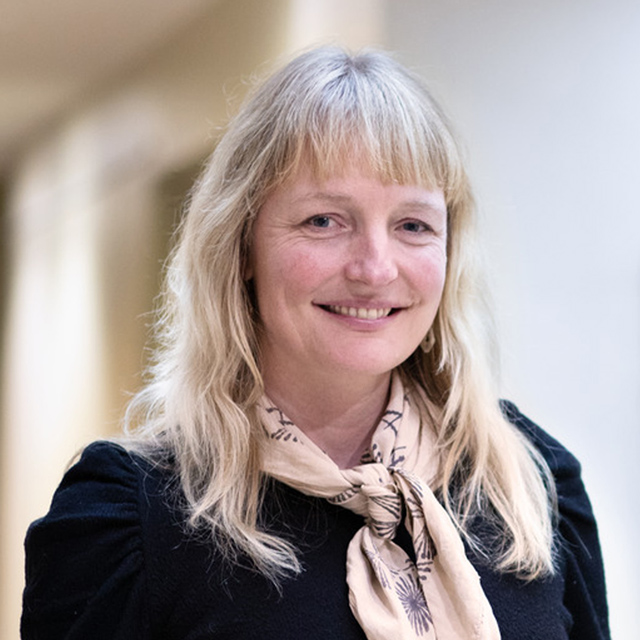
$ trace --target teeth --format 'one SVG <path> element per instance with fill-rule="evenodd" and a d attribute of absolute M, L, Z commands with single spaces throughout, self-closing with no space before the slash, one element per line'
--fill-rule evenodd
<path fill-rule="evenodd" d="M 337 314 L 353 317 L 361 319 L 375 320 L 389 315 L 391 311 L 391 308 L 374 309 L 368 308 L 361 308 L 338 306 L 330 305 L 328 308 L 333 312 Z"/>

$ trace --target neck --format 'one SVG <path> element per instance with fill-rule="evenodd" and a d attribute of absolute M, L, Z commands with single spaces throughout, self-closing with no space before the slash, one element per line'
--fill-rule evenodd
<path fill-rule="evenodd" d="M 341 468 L 349 468 L 357 464 L 370 443 L 371 437 L 387 405 L 390 381 L 390 373 L 364 378 L 350 377 L 347 381 L 329 376 L 325 379 L 315 378 L 311 381 L 308 376 L 303 378 L 270 371 L 264 374 L 265 392 L 281 411 Z"/>

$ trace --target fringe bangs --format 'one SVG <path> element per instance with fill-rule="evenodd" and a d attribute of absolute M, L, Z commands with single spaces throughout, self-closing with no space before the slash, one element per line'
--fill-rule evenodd
<path fill-rule="evenodd" d="M 444 189 L 448 199 L 456 200 L 459 192 L 466 190 L 466 181 L 461 154 L 451 133 L 451 126 L 419 80 L 391 59 L 377 54 L 363 53 L 354 58 L 339 50 L 329 51 L 334 54 L 320 61 L 307 59 L 311 54 L 303 55 L 293 61 L 288 75 L 271 77 L 250 99 L 241 113 L 243 145 L 234 145 L 239 156 L 230 166 L 247 171 L 247 159 L 254 184 L 260 185 L 258 191 L 282 184 L 304 162 L 309 164 L 313 173 L 320 179 L 338 174 L 352 166 L 371 172 L 382 181 Z M 310 73 L 307 67 L 312 64 L 319 68 Z"/>

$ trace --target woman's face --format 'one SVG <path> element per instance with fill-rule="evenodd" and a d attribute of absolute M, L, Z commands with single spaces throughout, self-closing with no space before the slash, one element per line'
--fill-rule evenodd
<path fill-rule="evenodd" d="M 246 277 L 252 278 L 263 328 L 261 336 L 261 365 L 264 371 L 284 371 L 300 380 L 317 380 L 319 375 L 337 380 L 345 376 L 386 374 L 409 357 L 419 344 L 434 320 L 442 295 L 446 271 L 447 217 L 444 193 L 413 186 L 381 183 L 378 179 L 354 168 L 320 183 L 304 165 L 293 177 L 270 194 L 257 216 Z"/>

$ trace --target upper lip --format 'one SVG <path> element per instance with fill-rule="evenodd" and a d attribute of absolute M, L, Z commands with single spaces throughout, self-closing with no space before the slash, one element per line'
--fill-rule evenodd
<path fill-rule="evenodd" d="M 363 309 L 397 309 L 406 307 L 408 305 L 404 305 L 383 300 L 370 300 L 366 301 L 348 300 L 338 300 L 336 301 L 316 302 L 316 306 L 329 307 L 327 306 L 352 308 Z"/>

